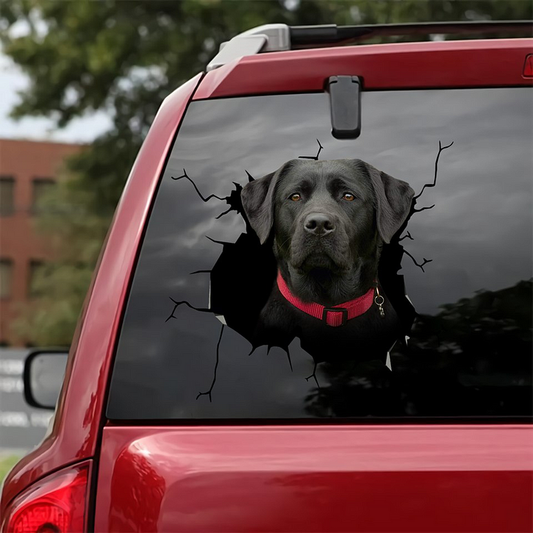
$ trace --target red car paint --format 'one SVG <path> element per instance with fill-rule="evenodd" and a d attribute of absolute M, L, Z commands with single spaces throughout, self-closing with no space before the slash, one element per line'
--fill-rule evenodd
<path fill-rule="evenodd" d="M 328 77 L 336 75 L 356 75 L 363 78 L 364 90 L 432 88 L 463 88 L 485 86 L 505 87 L 531 85 L 531 80 L 524 78 L 522 74 L 525 57 L 531 50 L 531 39 L 515 39 L 492 41 L 460 41 L 424 43 L 404 43 L 282 52 L 246 57 L 228 64 L 208 73 L 193 97 L 194 100 L 247 94 L 254 95 L 274 93 L 322 91 Z"/>
<path fill-rule="evenodd" d="M 510 40 L 380 45 L 266 54 L 240 59 L 206 75 L 193 78 L 165 100 L 138 156 L 119 205 L 72 344 L 65 380 L 51 433 L 38 448 L 20 462 L 5 481 L 0 507 L 0 516 L 4 517 L 9 504 L 25 491 L 57 471 L 89 459 L 93 463 L 88 525 L 96 531 L 440 531 L 527 531 L 532 529 L 533 427 L 525 425 L 356 426 L 182 427 L 147 427 L 109 424 L 105 419 L 105 401 L 119 325 L 140 242 L 157 184 L 180 122 L 189 100 L 240 95 L 323 90 L 325 79 L 334 74 L 363 76 L 365 89 L 449 87 L 531 86 L 533 80 L 523 78 L 524 61 L 531 49 L 532 40 Z"/>
<path fill-rule="evenodd" d="M 523 513 L 533 499 L 531 467 L 533 438 L 530 428 L 521 426 L 493 427 L 487 425 L 472 427 L 452 426 L 282 427 L 220 427 L 216 428 L 104 427 L 96 506 L 95 531 L 318 531 L 470 531 L 529 531 L 532 519 Z"/>
<path fill-rule="evenodd" d="M 51 434 L 46 438 L 40 446 L 21 461 L 5 481 L 2 497 L 2 516 L 5 505 L 18 493 L 48 473 L 64 466 L 95 456 L 99 442 L 109 368 L 121 314 L 137 251 L 153 194 L 175 134 L 188 102 L 202 75 L 198 75 L 171 94 L 164 102 L 145 141 L 132 170 L 111 226 L 72 344 L 65 377 L 65 385 L 60 397 Z"/>

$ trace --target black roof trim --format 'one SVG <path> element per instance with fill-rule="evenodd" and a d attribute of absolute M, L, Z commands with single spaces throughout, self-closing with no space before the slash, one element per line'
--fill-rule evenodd
<path fill-rule="evenodd" d="M 526 34 L 533 37 L 533 19 L 523 21 L 475 21 L 453 22 L 436 22 L 371 25 L 343 26 L 334 25 L 296 26 L 289 27 L 290 35 L 291 49 L 305 48 L 314 46 L 335 45 L 342 43 L 364 40 L 382 36 L 406 36 L 440 34 L 450 35 L 455 34 L 465 35 L 482 33 L 487 34 L 510 33 Z"/>

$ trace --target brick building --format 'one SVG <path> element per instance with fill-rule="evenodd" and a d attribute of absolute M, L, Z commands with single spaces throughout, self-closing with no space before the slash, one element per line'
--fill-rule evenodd
<path fill-rule="evenodd" d="M 24 344 L 23 339 L 18 339 L 10 326 L 17 315 L 18 308 L 32 299 L 32 282 L 37 271 L 52 254 L 51 244 L 38 232 L 34 222 L 34 214 L 38 211 L 40 199 L 49 187 L 53 187 L 59 177 L 59 170 L 65 158 L 80 150 L 80 145 L 59 143 L 0 139 L 0 345 L 19 346 Z"/>

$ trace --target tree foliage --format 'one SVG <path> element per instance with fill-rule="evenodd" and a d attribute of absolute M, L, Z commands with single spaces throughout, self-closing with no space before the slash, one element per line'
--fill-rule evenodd
<path fill-rule="evenodd" d="M 68 344 L 105 231 L 136 154 L 163 98 L 191 76 L 203 70 L 222 42 L 242 31 L 265 23 L 282 22 L 295 25 L 333 23 L 344 24 L 481 19 L 523 19 L 532 17 L 532 4 L 527 0 L 383 0 L 267 0 L 255 1 L 189 0 L 100 0 L 11 0 L 0 4 L 0 36 L 4 53 L 11 57 L 30 78 L 30 86 L 13 110 L 13 117 L 42 116 L 54 118 L 59 129 L 86 112 L 106 111 L 112 119 L 113 127 L 67 163 L 68 177 L 49 200 L 52 208 L 39 224 L 62 237 L 63 244 L 57 263 L 50 265 L 42 283 L 48 295 L 26 312 L 18 330 L 33 344 Z"/>

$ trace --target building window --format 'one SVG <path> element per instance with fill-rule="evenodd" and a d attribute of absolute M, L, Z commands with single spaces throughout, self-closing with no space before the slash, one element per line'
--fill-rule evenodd
<path fill-rule="evenodd" d="M 8 176 L 0 176 L 0 216 L 11 216 L 14 212 L 14 194 L 15 178 Z"/>
<path fill-rule="evenodd" d="M 32 204 L 31 211 L 34 213 L 42 213 L 44 206 L 43 200 L 45 200 L 50 191 L 56 185 L 55 181 L 49 178 L 37 178 L 32 181 Z"/>
<path fill-rule="evenodd" d="M 11 296 L 12 280 L 12 269 L 13 262 L 9 259 L 0 259 L 0 299 L 6 299 Z"/>
<path fill-rule="evenodd" d="M 39 297 L 43 295 L 42 284 L 43 275 L 43 271 L 45 264 L 43 261 L 35 260 L 30 261 L 28 289 L 28 297 L 33 298 Z"/>

